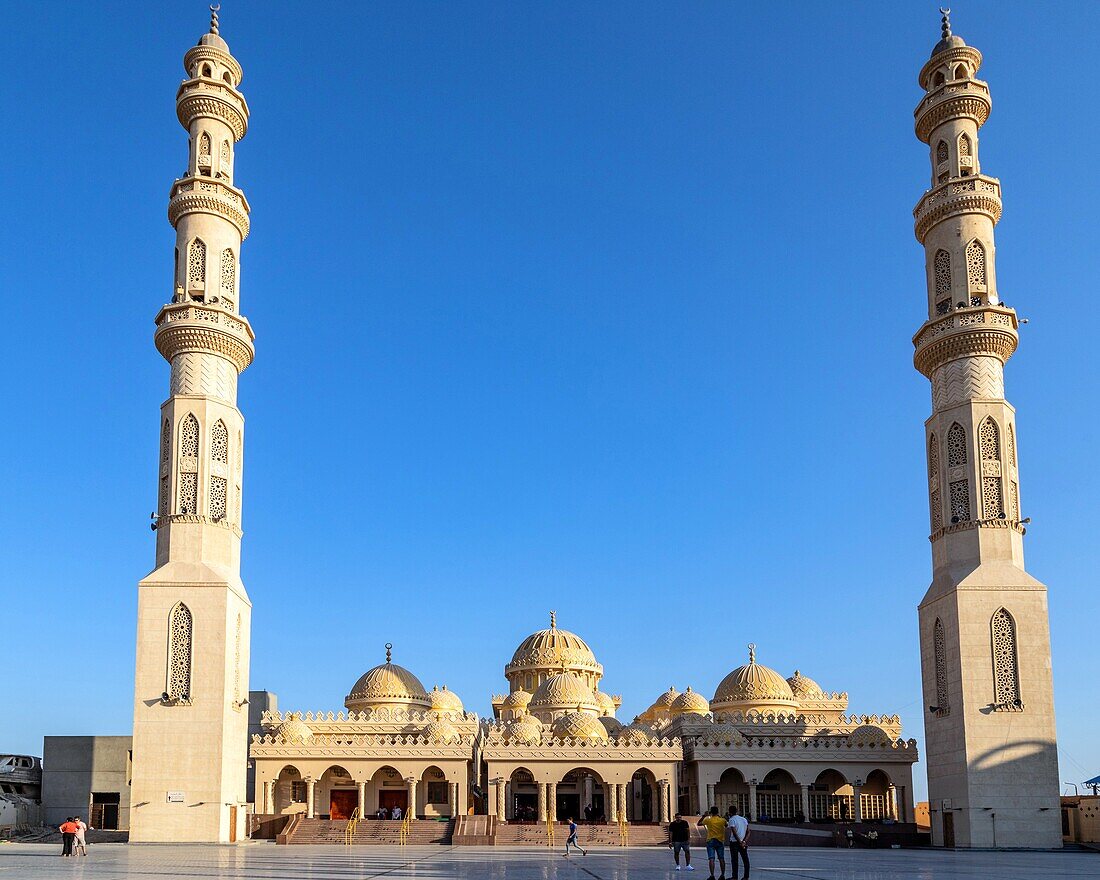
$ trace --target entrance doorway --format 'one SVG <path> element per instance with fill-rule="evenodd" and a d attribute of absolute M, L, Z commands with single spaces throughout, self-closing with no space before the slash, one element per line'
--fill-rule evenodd
<path fill-rule="evenodd" d="M 943 822 L 943 846 L 946 848 L 955 848 L 954 817 L 952 812 L 942 812 Z"/>
<path fill-rule="evenodd" d="M 557 795 L 556 813 L 554 818 L 559 821 L 563 821 L 569 818 L 576 820 L 583 818 L 580 814 L 579 809 L 579 803 L 580 799 L 579 794 L 567 793 Z"/>
<path fill-rule="evenodd" d="M 518 821 L 537 821 L 538 816 L 537 811 L 537 794 L 533 793 L 518 793 L 514 795 L 514 818 Z"/>
<path fill-rule="evenodd" d="M 117 830 L 119 822 L 120 798 L 120 793 L 114 792 L 109 793 L 93 792 L 91 799 L 90 824 L 93 828 L 105 830 Z"/>
<path fill-rule="evenodd" d="M 331 790 L 330 795 L 330 819 L 335 820 L 347 820 L 351 818 L 353 811 L 358 807 L 358 792 L 354 790 Z"/>
<path fill-rule="evenodd" d="M 403 815 L 407 812 L 408 804 L 408 794 L 407 790 L 383 790 L 379 792 L 379 801 L 380 807 L 385 808 L 392 816 L 393 807 L 400 807 Z"/>

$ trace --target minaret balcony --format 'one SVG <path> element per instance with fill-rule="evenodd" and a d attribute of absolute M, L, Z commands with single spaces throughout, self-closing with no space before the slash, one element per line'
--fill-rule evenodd
<path fill-rule="evenodd" d="M 169 363 L 181 352 L 194 352 L 216 354 L 232 362 L 239 373 L 249 366 L 254 356 L 254 334 L 247 319 L 229 312 L 215 304 L 193 302 L 168 304 L 162 308 L 156 319 L 157 328 L 154 334 L 154 342 L 158 350 Z"/>
<path fill-rule="evenodd" d="M 935 369 L 949 361 L 964 357 L 981 356 L 994 356 L 1004 363 L 1015 351 L 1018 341 L 1018 323 L 1015 311 L 1000 305 L 983 305 L 975 307 L 960 308 L 944 316 L 928 320 L 912 339 L 915 347 L 914 366 L 929 379 Z"/>
<path fill-rule="evenodd" d="M 168 208 L 168 220 L 174 227 L 185 214 L 198 212 L 219 215 L 236 226 L 242 239 L 247 237 L 250 227 L 249 216 L 250 206 L 242 191 L 216 178 L 197 176 L 177 180 L 172 186 Z"/>
<path fill-rule="evenodd" d="M 208 117 L 224 122 L 233 132 L 235 140 L 239 141 L 246 133 L 249 114 L 249 109 L 243 95 L 229 85 L 210 78 L 200 77 L 184 81 L 180 86 L 176 98 L 177 117 L 184 128 L 188 129 L 195 118 Z"/>
<path fill-rule="evenodd" d="M 951 217 L 975 213 L 984 214 L 996 225 L 1002 214 L 1001 187 L 998 179 L 980 174 L 953 178 L 926 192 L 913 210 L 915 221 L 914 231 L 917 239 L 922 243 L 933 226 Z"/>
<path fill-rule="evenodd" d="M 933 130 L 942 123 L 954 118 L 972 118 L 980 128 L 988 118 L 991 108 L 990 89 L 984 81 L 971 79 L 960 79 L 949 81 L 926 94 L 914 111 L 916 136 L 922 141 L 927 143 Z"/>

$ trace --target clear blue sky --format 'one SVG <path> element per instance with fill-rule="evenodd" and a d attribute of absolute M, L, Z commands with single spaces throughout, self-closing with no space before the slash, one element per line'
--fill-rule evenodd
<path fill-rule="evenodd" d="M 451 3 L 293 4 L 225 1 L 222 31 L 243 66 L 253 124 L 238 151 L 237 179 L 253 205 L 253 232 L 243 248 L 242 304 L 257 333 L 257 359 L 239 384 L 246 435 L 244 579 L 254 603 L 251 687 L 277 691 L 283 709 L 333 710 L 387 643 L 426 684 L 446 683 L 483 714 L 516 644 L 557 609 L 560 624 L 586 637 L 606 668 L 605 684 L 630 718 L 670 685 L 710 692 L 756 641 L 761 662 L 849 692 L 854 712 L 901 712 L 907 734 L 923 741 L 916 609 L 930 576 L 922 423 L 930 411 L 928 383 L 911 366 L 911 337 L 925 316 L 923 260 L 909 213 L 929 181 L 926 149 L 911 133 L 917 74 L 939 34 L 935 3 Z M 186 139 L 173 114 L 182 54 L 206 28 L 204 3 L 8 4 L 6 171 L 0 183 L 6 321 L 1 529 L 5 634 L 0 641 L 0 750 L 39 753 L 43 734 L 123 734 L 130 730 L 136 583 L 152 566 L 158 407 L 168 391 L 168 368 L 152 346 L 153 317 L 170 293 L 173 233 L 165 218 L 167 188 L 185 166 Z M 983 170 L 1002 178 L 1006 205 L 996 252 L 1003 299 L 1030 319 L 1006 377 L 1018 412 L 1028 569 L 1049 585 L 1063 781 L 1100 773 L 1096 742 L 1097 377 L 1089 317 L 1100 267 L 1096 236 L 1096 5 L 979 3 L 955 5 L 955 30 L 984 52 L 995 108 L 981 140 Z"/>

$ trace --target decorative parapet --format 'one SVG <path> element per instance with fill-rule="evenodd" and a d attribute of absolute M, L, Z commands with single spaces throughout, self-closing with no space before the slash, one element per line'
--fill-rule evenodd
<path fill-rule="evenodd" d="M 996 529 L 1010 529 L 1022 535 L 1026 535 L 1026 526 L 1018 519 L 976 519 L 955 523 L 948 524 L 934 531 L 929 537 L 929 542 L 934 542 L 946 534 L 952 534 L 973 529 L 991 528 Z"/>
<path fill-rule="evenodd" d="M 916 136 L 922 141 L 927 143 L 933 130 L 946 121 L 960 117 L 973 119 L 979 127 L 985 123 L 991 111 L 991 99 L 989 87 L 984 81 L 973 79 L 950 80 L 926 95 L 914 110 Z M 964 47 L 954 52 L 964 53 L 971 47 Z M 937 59 L 937 67 L 943 63 L 943 59 Z M 961 53 L 957 60 L 965 60 Z"/>
<path fill-rule="evenodd" d="M 474 738 L 473 734 L 463 735 L 456 743 L 438 743 L 422 735 L 405 734 L 314 735 L 307 740 L 287 740 L 269 734 L 262 736 L 256 734 L 251 740 L 249 752 L 251 758 L 277 757 L 281 758 L 291 756 L 304 758 L 317 757 L 381 758 L 392 757 L 416 758 L 421 757 L 469 760 Z"/>
<path fill-rule="evenodd" d="M 200 77 L 181 82 L 176 99 L 177 116 L 182 126 L 189 129 L 193 119 L 200 117 L 208 117 L 224 122 L 232 130 L 236 141 L 242 140 L 246 132 L 249 114 L 247 103 L 243 95 L 230 86 L 210 78 Z"/>
<path fill-rule="evenodd" d="M 916 239 L 923 244 L 926 236 L 933 226 L 949 218 L 965 214 L 982 213 L 995 224 L 999 221 L 1002 212 L 1001 187 L 998 179 L 984 175 L 971 175 L 963 177 L 956 177 L 927 191 L 921 198 L 913 210 L 915 223 L 914 228 Z"/>
<path fill-rule="evenodd" d="M 425 725 L 437 720 L 444 720 L 454 723 L 466 723 L 477 725 L 480 720 L 476 713 L 463 711 L 411 710 L 400 708 L 381 708 L 358 711 L 296 712 L 265 711 L 261 718 L 261 724 L 266 727 L 275 727 L 284 722 L 294 720 L 304 721 L 314 731 L 322 730 L 328 725 L 342 725 L 392 723 L 404 723 Z"/>
<path fill-rule="evenodd" d="M 879 742 L 852 742 L 845 736 L 768 737 L 746 736 L 736 737 L 726 730 L 716 730 L 711 737 L 698 736 L 684 743 L 684 760 L 723 760 L 732 758 L 749 759 L 794 760 L 853 760 L 860 756 L 873 755 L 878 759 L 912 762 L 919 760 L 916 740 L 883 740 Z"/>
<path fill-rule="evenodd" d="M 250 228 L 249 214 L 250 206 L 242 191 L 222 181 L 213 178 L 193 176 L 177 180 L 171 188 L 168 209 L 168 221 L 174 226 L 181 217 L 190 213 L 207 213 L 217 215 L 231 222 L 238 230 L 243 241 L 248 235 Z"/>
<path fill-rule="evenodd" d="M 233 363 L 239 373 L 248 367 L 254 356 L 254 334 L 247 320 L 215 305 L 188 303 L 164 305 L 156 319 L 157 329 L 154 334 L 154 342 L 159 352 L 170 362 L 178 354 L 188 351 L 219 354 Z"/>
<path fill-rule="evenodd" d="M 933 371 L 949 361 L 964 357 L 981 356 L 997 357 L 1003 364 L 1012 355 L 1018 345 L 1018 323 L 1015 311 L 1000 305 L 981 305 L 974 307 L 964 307 L 926 322 L 912 339 L 915 347 L 914 365 L 922 374 L 931 379 Z"/>
<path fill-rule="evenodd" d="M 235 82 L 239 84 L 243 78 L 243 70 L 237 60 L 228 52 L 214 45 L 199 44 L 190 48 L 184 55 L 184 67 L 188 70 L 192 70 L 203 61 L 209 61 L 221 64 L 229 68 Z"/>

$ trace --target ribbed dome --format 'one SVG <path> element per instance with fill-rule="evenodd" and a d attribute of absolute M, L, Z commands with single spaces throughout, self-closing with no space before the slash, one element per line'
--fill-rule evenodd
<path fill-rule="evenodd" d="M 795 698 L 800 699 L 805 698 L 809 699 L 820 698 L 823 696 L 823 691 L 816 681 L 808 677 L 802 675 L 797 669 L 792 676 L 786 679 L 787 682 L 790 687 Z"/>
<path fill-rule="evenodd" d="M 524 690 L 520 689 L 512 692 L 505 696 L 501 704 L 501 709 L 516 711 L 514 710 L 525 709 L 531 701 L 533 695 Z"/>
<path fill-rule="evenodd" d="M 698 714 L 707 714 L 710 710 L 710 706 L 705 697 L 688 687 L 682 694 L 675 698 L 670 707 L 670 714 L 679 715 L 691 713 Z"/>
<path fill-rule="evenodd" d="M 613 716 L 617 708 L 615 702 L 612 697 L 600 691 L 595 691 L 595 698 L 600 710 L 601 716 Z"/>
<path fill-rule="evenodd" d="M 578 711 L 565 714 L 553 722 L 553 734 L 560 739 L 569 738 L 602 743 L 608 741 L 608 733 L 603 724 L 593 715 Z"/>
<path fill-rule="evenodd" d="M 557 628 L 555 615 L 551 612 L 551 627 L 528 635 L 515 650 L 512 660 L 505 669 L 506 677 L 519 670 L 534 669 L 547 671 L 565 668 L 594 672 L 602 676 L 602 667 L 585 641 L 572 632 Z"/>
<path fill-rule="evenodd" d="M 462 712 L 464 707 L 461 700 L 454 692 L 449 691 L 445 685 L 444 688 L 434 687 L 429 695 L 432 711 Z"/>
<path fill-rule="evenodd" d="M 647 720 L 656 720 L 669 715 L 672 706 L 676 699 L 681 693 L 671 686 L 668 690 L 662 693 L 647 710 L 643 713 L 641 717 Z"/>
<path fill-rule="evenodd" d="M 615 718 L 610 716 L 602 716 L 596 720 L 602 724 L 609 735 L 616 736 L 625 726 Z"/>
<path fill-rule="evenodd" d="M 273 730 L 273 735 L 287 742 L 309 742 L 313 736 L 312 730 L 301 718 L 299 714 L 291 714 Z"/>
<path fill-rule="evenodd" d="M 431 743 L 438 744 L 456 744 L 461 742 L 461 736 L 455 727 L 448 722 L 444 721 L 432 720 L 423 730 L 421 735 Z"/>
<path fill-rule="evenodd" d="M 720 682 L 710 706 L 716 711 L 727 709 L 792 711 L 797 708 L 797 702 L 790 685 L 777 670 L 755 663 L 755 645 L 750 645 L 749 663 L 733 670 Z"/>
<path fill-rule="evenodd" d="M 422 684 L 412 672 L 391 662 L 391 646 L 387 644 L 387 662 L 369 670 L 358 680 L 345 700 L 345 706 L 350 710 L 357 711 L 381 707 L 401 707 L 426 710 L 431 708 L 431 701 Z"/>
<path fill-rule="evenodd" d="M 560 709 L 560 708 L 587 709 L 598 712 L 599 708 L 594 694 L 582 678 L 571 672 L 563 671 L 545 680 L 535 691 L 528 705 L 529 711 Z"/>
<path fill-rule="evenodd" d="M 538 745 L 541 740 L 543 726 L 539 720 L 529 715 L 525 715 L 515 720 L 507 723 L 503 727 L 503 736 L 509 743 L 527 745 Z"/>
<path fill-rule="evenodd" d="M 873 724 L 864 724 L 853 730 L 848 736 L 848 741 L 851 745 L 864 746 L 886 746 L 892 743 L 890 735 L 882 728 Z"/>
<path fill-rule="evenodd" d="M 620 740 L 624 740 L 634 745 L 641 745 L 648 744 L 651 739 L 656 735 L 652 729 L 639 725 L 633 724 L 619 730 L 616 735 Z"/>

